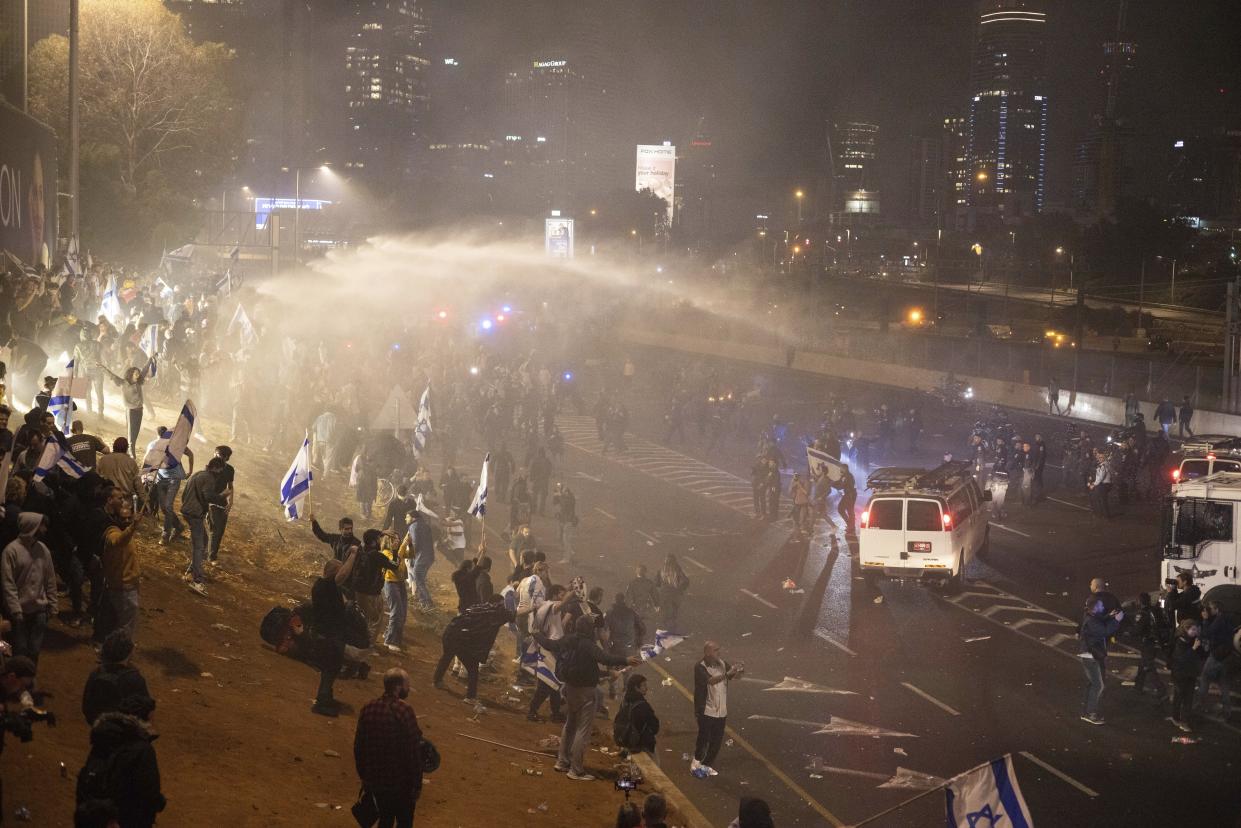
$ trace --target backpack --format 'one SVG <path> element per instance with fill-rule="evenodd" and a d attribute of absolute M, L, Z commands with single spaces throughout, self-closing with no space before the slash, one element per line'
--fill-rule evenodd
<path fill-rule="evenodd" d="M 377 595 L 382 592 L 384 567 L 380 563 L 378 559 L 382 554 L 376 550 L 363 548 L 358 553 L 354 565 L 351 582 L 354 591 L 367 595 Z"/>
<path fill-rule="evenodd" d="M 117 751 L 106 757 L 99 756 L 96 752 L 92 750 L 78 776 L 76 790 L 76 800 L 78 804 L 92 800 L 112 800 L 109 781 L 112 777 Z"/>
<path fill-rule="evenodd" d="M 265 615 L 260 624 L 260 636 L 263 641 L 272 646 L 278 648 L 283 643 L 294 613 L 286 607 L 275 606 Z"/>
<path fill-rule="evenodd" d="M 622 702 L 613 721 L 613 738 L 617 747 L 629 750 L 637 750 L 640 734 L 632 727 L 632 711 L 635 703 L 629 702 Z"/>

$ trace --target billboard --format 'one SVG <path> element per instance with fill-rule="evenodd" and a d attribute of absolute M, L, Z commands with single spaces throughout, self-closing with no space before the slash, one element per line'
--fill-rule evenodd
<path fill-rule="evenodd" d="M 0 248 L 9 251 L 27 264 L 49 264 L 56 247 L 57 225 L 57 172 L 56 139 L 51 129 L 16 109 L 0 103 Z"/>
<path fill-rule="evenodd" d="M 545 250 L 548 257 L 570 259 L 574 257 L 574 219 L 554 217 L 545 219 Z"/>
<path fill-rule="evenodd" d="M 670 227 L 673 221 L 675 182 L 676 148 L 669 145 L 636 145 L 636 166 L 635 189 L 640 191 L 648 188 L 667 203 L 667 222 Z"/>
<path fill-rule="evenodd" d="M 269 217 L 272 212 L 278 210 L 293 210 L 298 209 L 303 210 L 322 211 L 333 203 L 328 200 L 305 198 L 300 199 L 273 197 L 254 197 L 254 204 L 256 229 L 260 230 L 265 228 Z"/>

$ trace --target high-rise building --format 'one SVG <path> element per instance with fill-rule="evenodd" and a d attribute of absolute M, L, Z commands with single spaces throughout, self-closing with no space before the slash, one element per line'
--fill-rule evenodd
<path fill-rule="evenodd" d="M 425 148 L 428 104 L 427 77 L 430 62 L 426 50 L 428 22 L 423 3 L 416 0 L 354 0 L 342 22 L 341 54 L 345 71 L 343 97 L 346 132 L 341 138 L 338 152 L 342 165 L 377 191 L 389 191 L 411 178 Z"/>
<path fill-rule="evenodd" d="M 1137 44 L 1125 38 L 1125 0 L 1120 1 L 1115 38 L 1103 44 L 1103 60 L 1100 70 L 1099 98 L 1088 135 L 1078 145 L 1074 159 L 1072 196 L 1074 210 L 1083 220 L 1097 220 L 1113 215 L 1118 203 L 1128 192 L 1130 181 L 1129 168 L 1134 132 L 1129 120 L 1132 82 L 1128 78 L 1133 69 L 1137 52 Z"/>
<path fill-rule="evenodd" d="M 968 140 L 967 133 L 967 120 L 959 114 L 950 114 L 943 119 L 941 138 L 941 155 L 944 180 L 941 192 L 940 216 L 936 226 L 940 229 L 962 229 L 965 221 L 971 175 L 967 153 Z"/>
<path fill-rule="evenodd" d="M 944 190 L 947 178 L 944 172 L 943 160 L 944 142 L 940 136 L 930 137 L 914 137 L 912 144 L 910 160 L 907 209 L 909 219 L 921 227 L 936 227 L 943 206 Z"/>
<path fill-rule="evenodd" d="M 0 96 L 19 108 L 23 108 L 22 67 L 23 25 L 23 8 L 29 8 L 29 28 L 25 31 L 29 48 L 33 49 L 39 41 L 53 34 L 68 35 L 69 21 L 69 0 L 0 0 Z"/>
<path fill-rule="evenodd" d="M 880 205 L 875 164 L 879 126 L 874 124 L 861 122 L 843 122 L 836 125 L 834 147 L 837 197 L 842 200 L 841 210 L 845 213 L 878 213 Z"/>
<path fill-rule="evenodd" d="M 1046 14 L 1025 0 L 986 0 L 978 19 L 970 71 L 970 98 L 967 120 L 967 166 L 970 174 L 966 195 L 970 223 L 1012 222 L 1041 211 L 1045 201 L 1048 101 L 1045 70 Z"/>
<path fill-rule="evenodd" d="M 676 202 L 675 216 L 682 237 L 691 244 L 700 244 L 710 239 L 716 229 L 717 223 L 715 213 L 717 190 L 716 151 L 704 117 L 699 117 L 693 138 L 681 144 L 681 156 L 677 159 Z"/>

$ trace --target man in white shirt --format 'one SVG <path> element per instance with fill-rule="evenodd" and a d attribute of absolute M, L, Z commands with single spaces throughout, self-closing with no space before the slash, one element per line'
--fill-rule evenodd
<path fill-rule="evenodd" d="M 1090 503 L 1095 512 L 1106 518 L 1110 518 L 1108 499 L 1112 483 L 1110 460 L 1104 452 L 1096 449 L 1095 453 L 1096 467 L 1094 479 L 1088 484 Z"/>
<path fill-rule="evenodd" d="M 743 664 L 731 665 L 720 658 L 720 647 L 715 641 L 707 641 L 704 646 L 704 658 L 694 667 L 694 690 L 695 712 L 698 723 L 698 731 L 693 760 L 691 764 L 691 773 L 698 778 L 718 775 L 713 765 L 720 749 L 726 725 L 727 709 L 727 682 L 744 673 Z"/>
<path fill-rule="evenodd" d="M 518 630 L 518 656 L 526 652 L 529 642 L 530 621 L 535 610 L 547 600 L 547 586 L 550 582 L 549 566 L 544 560 L 534 565 L 533 573 L 522 580 L 517 587 L 517 598 L 516 623 Z M 519 667 L 517 673 L 518 681 L 527 681 L 529 676 Z"/>

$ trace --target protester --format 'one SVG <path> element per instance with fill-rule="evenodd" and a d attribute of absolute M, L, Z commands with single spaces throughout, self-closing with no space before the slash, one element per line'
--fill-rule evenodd
<path fill-rule="evenodd" d="M 109 481 L 120 489 L 126 498 L 134 502 L 139 492 L 139 470 L 135 460 L 129 455 L 130 443 L 123 437 L 118 437 L 113 441 L 112 450 L 98 458 L 96 469 L 99 476 Z"/>
<path fill-rule="evenodd" d="M 419 610 L 423 612 L 430 612 L 434 606 L 427 582 L 427 575 L 435 560 L 434 540 L 430 525 L 425 515 L 415 508 L 408 513 L 409 523 L 405 538 L 402 542 L 402 547 L 407 546 L 413 551 L 410 569 L 410 576 L 414 584 L 414 594 Z"/>
<path fill-rule="evenodd" d="M 368 631 L 368 642 L 373 643 L 378 639 L 379 629 L 384 617 L 383 596 L 386 577 L 400 568 L 391 557 L 384 554 L 380 547 L 383 532 L 376 529 L 368 529 L 363 534 L 361 546 L 356 553 L 353 571 L 349 582 L 355 602 L 366 619 Z"/>
<path fill-rule="evenodd" d="M 576 508 L 576 496 L 568 485 L 558 483 L 553 498 L 553 504 L 559 530 L 559 541 L 562 551 L 562 558 L 561 563 L 572 563 L 575 553 L 574 545 L 579 521 Z"/>
<path fill-rule="evenodd" d="M 457 595 L 457 614 L 463 613 L 471 606 L 479 602 L 477 587 L 477 575 L 474 561 L 468 558 L 463 560 L 450 577 Z"/>
<path fill-rule="evenodd" d="M 727 710 L 727 682 L 741 675 L 744 671 L 744 664 L 728 664 L 720 658 L 720 647 L 715 641 L 707 641 L 704 646 L 704 658 L 694 666 L 694 704 L 698 727 L 698 732 L 690 770 L 693 775 L 699 778 L 718 775 L 714 765 L 723 740 L 726 724 Z"/>
<path fill-rule="evenodd" d="M 355 768 L 363 786 L 362 796 L 373 799 L 379 828 L 411 828 L 423 780 L 422 734 L 414 710 L 406 702 L 410 689 L 408 673 L 399 668 L 392 668 L 384 674 L 382 696 L 366 704 L 360 712 L 354 739 Z"/>
<path fill-rule="evenodd" d="M 104 370 L 122 390 L 123 401 L 127 412 L 128 438 L 128 444 L 132 447 L 136 447 L 142 424 L 144 405 L 151 405 L 145 400 L 144 385 L 147 375 L 137 367 L 130 367 L 126 370 L 123 378 L 105 367 Z"/>
<path fill-rule="evenodd" d="M 4 613 L 13 626 L 10 637 L 14 654 L 27 657 L 37 664 L 49 620 L 57 614 L 57 579 L 50 550 L 40 539 L 47 533 L 48 521 L 44 515 L 33 512 L 21 512 L 18 518 L 19 536 L 6 546 L 0 554 L 0 583 L 3 587 Z"/>
<path fill-rule="evenodd" d="M 157 502 L 165 519 L 160 542 L 163 546 L 182 538 L 184 527 L 175 511 L 175 501 L 182 482 L 193 473 L 194 456 L 188 446 L 184 451 L 184 456 L 188 461 L 188 468 L 180 462 L 180 458 L 170 458 L 167 464 L 159 467 L 155 473 Z M 171 432 L 162 426 L 157 430 L 158 438 L 148 446 L 148 454 L 157 449 L 160 440 L 171 437 Z"/>
<path fill-rule="evenodd" d="M 109 523 L 103 534 L 104 545 L 101 560 L 103 576 L 104 602 L 99 613 L 104 617 L 96 619 L 96 636 L 114 629 L 123 631 L 132 638 L 136 629 L 140 600 L 140 565 L 134 536 L 141 525 L 141 514 L 135 516 L 131 502 L 122 496 L 120 488 L 112 487 L 105 508 Z"/>
<path fill-rule="evenodd" d="M 1199 622 L 1192 618 L 1186 618 L 1178 624 L 1169 663 L 1173 688 L 1171 720 L 1180 730 L 1187 732 L 1191 730 L 1189 719 L 1195 694 L 1195 687 L 1202 669 L 1203 653 Z"/>
<path fill-rule="evenodd" d="M 404 640 L 404 628 L 407 616 L 409 596 L 407 579 L 408 575 L 408 547 L 403 547 L 396 541 L 394 533 L 386 532 L 381 540 L 381 551 L 396 568 L 384 568 L 383 594 L 388 614 L 388 624 L 384 637 L 384 643 L 388 650 L 394 653 L 401 653 Z M 404 557 L 401 551 L 402 547 L 406 550 Z"/>
<path fill-rule="evenodd" d="M 320 672 L 320 681 L 312 712 L 331 717 L 339 716 L 339 704 L 333 696 L 334 683 L 346 660 L 345 639 L 347 632 L 346 603 L 340 586 L 351 577 L 357 552 L 355 547 L 343 564 L 334 558 L 324 564 L 323 576 L 314 581 L 311 591 L 312 613 L 312 633 L 315 639 Z"/>
<path fill-rule="evenodd" d="M 618 813 L 615 825 L 615 828 L 642 828 L 642 814 L 640 809 L 636 803 L 626 801 L 621 804 Z"/>
<path fill-rule="evenodd" d="M 117 629 L 108 635 L 103 643 L 100 654 L 100 666 L 91 673 L 83 690 L 82 711 L 87 723 L 93 725 L 102 714 L 119 710 L 122 701 L 132 696 L 146 697 L 150 696 L 145 680 L 138 669 L 131 664 L 129 660 L 134 648 L 134 643 L 127 630 Z"/>
<path fill-rule="evenodd" d="M 667 828 L 668 807 L 665 798 L 660 793 L 652 793 L 645 798 L 642 809 L 643 823 L 644 828 Z"/>
<path fill-rule="evenodd" d="M 338 533 L 331 533 L 323 532 L 312 511 L 308 516 L 310 520 L 312 532 L 319 541 L 329 546 L 332 550 L 333 558 L 343 562 L 352 548 L 361 546 L 361 541 L 353 534 L 354 526 L 353 520 L 347 516 L 339 519 L 338 524 Z"/>
<path fill-rule="evenodd" d="M 492 558 L 482 553 L 475 563 L 475 589 L 479 602 L 489 602 L 496 596 L 491 576 Z"/>
<path fill-rule="evenodd" d="M 689 579 L 674 555 L 669 553 L 665 558 L 664 564 L 657 576 L 656 584 L 659 591 L 659 605 L 662 610 L 662 629 L 673 631 L 680 630 L 679 617 L 681 602 L 690 585 Z"/>
<path fill-rule="evenodd" d="M 187 584 L 191 590 L 202 596 L 206 596 L 204 564 L 207 554 L 209 539 L 205 522 L 210 508 L 214 506 L 225 508 L 228 503 L 226 496 L 222 494 L 220 482 L 226 462 L 218 457 L 213 457 L 208 463 L 206 469 L 194 474 L 187 484 L 181 500 L 181 513 L 190 529 L 191 539 L 191 560 L 186 572 Z"/>
<path fill-rule="evenodd" d="M 1156 694 L 1162 699 L 1166 694 L 1166 688 L 1158 670 L 1156 661 L 1160 646 L 1160 631 L 1165 627 L 1165 619 L 1161 610 L 1153 605 L 1149 594 L 1144 592 L 1139 595 L 1139 605 L 1133 620 L 1133 632 L 1138 644 L 1140 659 L 1133 685 L 1137 693 L 1143 693 L 1148 678 L 1156 688 Z"/>
<path fill-rule="evenodd" d="M 76 798 L 79 805 L 96 800 L 107 800 L 115 806 L 121 828 L 150 828 L 167 804 L 162 792 L 158 763 L 153 745 L 155 737 L 148 721 L 152 704 L 149 698 L 132 695 L 122 700 L 117 711 L 103 713 L 94 721 L 90 736 L 91 751 L 77 778 Z"/>
<path fill-rule="evenodd" d="M 1124 615 L 1120 609 L 1106 610 L 1104 599 L 1095 596 L 1089 604 L 1079 632 L 1080 648 L 1079 657 L 1088 682 L 1083 712 L 1081 719 L 1089 724 L 1100 725 L 1106 723 L 1099 712 L 1099 704 L 1104 688 L 1108 639 L 1116 634 Z"/>
<path fill-rule="evenodd" d="M 762 799 L 747 796 L 740 799 L 738 816 L 727 828 L 774 828 L 774 824 L 768 804 Z"/>
<path fill-rule="evenodd" d="M 599 666 L 639 666 L 642 660 L 635 656 L 627 658 L 610 655 L 601 649 L 595 639 L 595 623 L 591 617 L 578 618 L 572 631 L 557 642 L 535 633 L 539 644 L 551 650 L 556 654 L 558 665 L 558 678 L 562 679 L 566 714 L 561 736 L 561 743 L 554 769 L 558 772 L 567 772 L 568 777 L 576 781 L 589 781 L 595 778 L 584 768 L 584 754 L 590 738 L 595 713 L 596 693 L 600 678 Z"/>
<path fill-rule="evenodd" d="M 646 677 L 641 674 L 635 673 L 627 677 L 624 696 L 613 723 L 613 737 L 617 746 L 633 752 L 646 752 L 656 764 L 660 764 L 659 754 L 656 747 L 656 739 L 660 727 L 660 723 L 647 697 L 648 687 Z"/>
<path fill-rule="evenodd" d="M 614 602 L 604 619 L 609 634 L 610 650 L 615 655 L 629 656 L 635 654 L 645 638 L 645 632 L 641 618 L 628 604 L 624 593 L 615 593 Z M 616 681 L 609 681 L 609 697 L 615 698 Z"/>
<path fill-rule="evenodd" d="M 635 576 L 628 584 L 625 591 L 627 602 L 638 616 L 645 633 L 638 643 L 645 643 L 646 639 L 645 631 L 652 630 L 649 622 L 653 621 L 660 608 L 660 596 L 659 589 L 655 582 L 647 577 L 647 568 L 640 564 L 635 567 Z"/>
<path fill-rule="evenodd" d="M 504 606 L 502 600 L 492 600 L 487 602 L 475 604 L 452 619 L 446 627 L 442 637 L 442 653 L 434 672 L 433 685 L 438 689 L 444 689 L 443 678 L 454 658 L 458 659 L 465 667 L 468 680 L 464 701 L 476 702 L 479 673 L 479 665 L 486 662 L 500 627 L 512 622 L 515 615 L 514 611 Z"/>
<path fill-rule="evenodd" d="M 208 562 L 217 562 L 229 515 L 232 509 L 234 499 L 235 469 L 230 463 L 233 451 L 229 446 L 224 445 L 216 447 L 215 456 L 224 463 L 216 475 L 217 493 L 224 503 L 210 502 L 207 517 L 208 540 L 207 557 Z"/>
<path fill-rule="evenodd" d="M 1217 601 L 1209 600 L 1204 603 L 1202 611 L 1201 642 L 1207 654 L 1196 696 L 1196 704 L 1204 712 L 1211 683 L 1218 683 L 1221 702 L 1221 715 L 1224 721 L 1230 720 L 1232 708 L 1230 670 L 1234 659 L 1234 638 L 1235 626 Z"/>
<path fill-rule="evenodd" d="M 109 449 L 105 443 L 97 436 L 85 433 L 83 421 L 74 419 L 70 427 L 70 434 L 67 439 L 68 446 L 75 459 L 83 468 L 94 469 L 97 465 L 99 455 L 108 453 Z"/>

